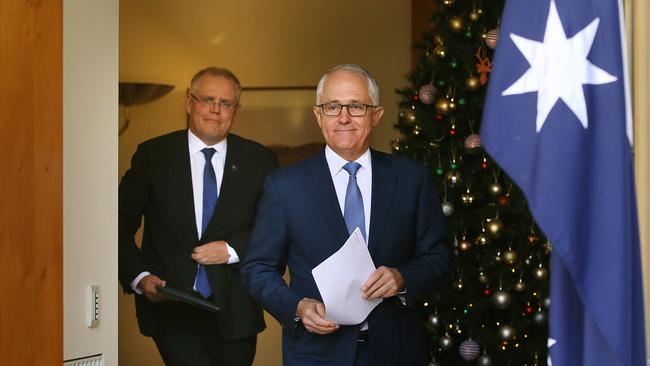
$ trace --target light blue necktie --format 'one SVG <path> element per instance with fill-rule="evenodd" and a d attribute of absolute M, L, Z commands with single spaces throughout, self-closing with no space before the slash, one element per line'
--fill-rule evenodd
<path fill-rule="evenodd" d="M 205 163 L 203 179 L 203 197 L 202 220 L 202 237 L 213 215 L 217 200 L 218 194 L 217 188 L 216 175 L 212 163 L 212 158 L 216 150 L 213 148 L 204 148 L 202 151 L 205 157 L 206 162 Z M 207 277 L 204 265 L 198 265 L 196 280 L 196 289 L 204 298 L 208 298 L 212 293 Z"/>
<path fill-rule="evenodd" d="M 342 167 L 349 173 L 349 178 L 346 192 L 344 212 L 344 218 L 349 234 L 351 234 L 358 226 L 365 241 L 366 238 L 365 225 L 365 218 L 363 200 L 357 181 L 356 174 L 361 165 L 356 162 L 349 162 Z"/>

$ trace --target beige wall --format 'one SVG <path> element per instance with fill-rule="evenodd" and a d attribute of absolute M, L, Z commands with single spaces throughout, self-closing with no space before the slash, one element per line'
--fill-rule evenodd
<path fill-rule="evenodd" d="M 119 176 L 123 174 L 138 143 L 166 132 L 185 127 L 183 102 L 184 92 L 193 73 L 204 66 L 215 65 L 227 67 L 234 71 L 245 86 L 314 86 L 325 71 L 338 63 L 358 63 L 369 69 L 379 82 L 382 103 L 386 110 L 382 124 L 374 131 L 373 146 L 388 152 L 390 142 L 396 135 L 391 125 L 397 120 L 397 98 L 394 89 L 405 85 L 405 75 L 410 70 L 411 30 L 409 1 L 381 0 L 334 0 L 323 2 L 292 0 L 273 2 L 258 0 L 229 1 L 195 0 L 184 2 L 173 0 L 149 0 L 129 1 L 121 0 L 120 5 L 120 81 L 165 83 L 175 85 L 175 90 L 152 104 L 132 107 L 131 126 L 119 139 Z M 243 92 L 243 105 L 232 131 L 267 144 L 282 144 L 294 146 L 322 140 L 310 108 L 315 102 L 315 91 L 267 92 Z M 134 315 L 133 298 L 119 293 L 120 365 L 161 365 L 152 341 L 138 334 Z M 278 323 L 267 315 L 267 328 L 259 340 L 255 366 L 280 365 L 280 337 Z M 120 108 L 120 121 L 124 120 L 124 109 Z"/>
<path fill-rule="evenodd" d="M 105 365 L 118 365 L 117 330 L 117 188 L 115 183 L 117 170 L 117 136 L 115 122 L 118 115 L 117 102 L 118 54 L 118 0 L 63 0 L 64 31 L 63 36 L 63 147 L 64 167 L 63 171 L 64 291 L 64 360 L 101 353 L 105 354 Z M 85 325 L 86 305 L 86 289 L 87 285 L 99 285 L 101 293 L 101 318 L 99 327 L 90 329 Z"/>
<path fill-rule="evenodd" d="M 645 298 L 646 342 L 649 356 L 650 353 L 650 250 L 648 246 L 650 242 L 650 190 L 650 144 L 650 109 L 648 105 L 650 98 L 650 73 L 647 68 L 650 61 L 650 45 L 648 41 L 650 37 L 650 26 L 647 21 L 650 17 L 650 3 L 644 0 L 634 1 L 626 1 L 627 9 L 627 15 L 630 20 L 632 50 L 631 55 L 631 71 L 633 79 L 632 87 L 633 93 L 633 108 L 635 128 L 635 162 L 640 231 L 641 237 L 641 248 L 643 264 L 644 290 Z"/>

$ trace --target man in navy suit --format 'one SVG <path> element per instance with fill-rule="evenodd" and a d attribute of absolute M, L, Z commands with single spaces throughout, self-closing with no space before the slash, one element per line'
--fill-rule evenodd
<path fill-rule="evenodd" d="M 198 72 L 193 78 L 185 99 L 189 128 L 154 138 L 140 144 L 119 186 L 119 277 L 125 292 L 135 293 L 136 312 L 141 333 L 152 337 L 166 365 L 208 366 L 213 365 L 251 366 L 255 354 L 256 337 L 265 327 L 261 308 L 251 300 L 242 285 L 239 275 L 239 259 L 245 255 L 265 177 L 277 164 L 274 153 L 261 145 L 229 132 L 239 107 L 241 85 L 236 76 L 225 68 L 209 67 Z M 219 315 L 178 301 L 170 301 L 157 289 L 166 285 L 203 297 L 221 308 Z M 141 248 L 136 245 L 135 236 L 144 216 L 144 228 Z"/>
<path fill-rule="evenodd" d="M 248 251 L 241 268 L 242 278 L 250 294 L 283 325 L 283 365 L 374 365 L 424 365 L 426 360 L 423 319 L 417 299 L 434 291 L 446 279 L 451 269 L 450 257 L 445 241 L 444 220 L 432 177 L 423 165 L 407 158 L 380 153 L 369 148 L 371 131 L 379 122 L 384 110 L 378 102 L 378 89 L 374 79 L 367 71 L 356 65 L 339 65 L 321 77 L 317 90 L 317 103 L 314 112 L 327 145 L 323 151 L 313 158 L 274 172 L 267 177 Z M 368 299 L 383 298 L 381 302 L 360 325 L 348 326 L 339 325 L 329 319 L 311 270 L 339 249 L 357 226 L 367 240 L 369 251 L 377 269 L 361 287 L 362 296 Z M 290 273 L 290 284 L 285 283 L 282 276 L 287 266 Z"/>

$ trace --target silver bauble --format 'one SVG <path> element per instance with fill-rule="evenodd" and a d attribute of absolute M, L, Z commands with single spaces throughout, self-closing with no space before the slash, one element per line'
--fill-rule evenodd
<path fill-rule="evenodd" d="M 510 341 L 515 339 L 516 337 L 516 332 L 514 328 L 512 326 L 508 325 L 501 325 L 497 330 L 497 334 L 500 340 L 504 342 Z"/>
<path fill-rule="evenodd" d="M 498 309 L 502 310 L 506 309 L 511 305 L 512 299 L 509 293 L 505 291 L 498 291 L 493 294 L 492 298 L 492 302 L 494 306 Z"/>
<path fill-rule="evenodd" d="M 439 339 L 439 344 L 440 348 L 444 350 L 448 350 L 452 348 L 453 346 L 453 341 L 449 336 L 445 335 Z"/>
<path fill-rule="evenodd" d="M 448 201 L 444 201 L 442 204 L 442 209 L 444 216 L 449 217 L 454 214 L 454 207 L 452 203 Z"/>
<path fill-rule="evenodd" d="M 477 360 L 477 365 L 482 366 L 492 366 L 493 364 L 492 360 L 489 356 L 484 354 L 485 355 L 481 355 Z"/>

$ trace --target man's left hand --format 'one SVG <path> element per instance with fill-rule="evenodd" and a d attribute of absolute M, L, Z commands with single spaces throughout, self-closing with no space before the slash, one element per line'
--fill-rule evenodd
<path fill-rule="evenodd" d="M 221 240 L 222 241 L 215 241 L 211 242 L 198 246 L 194 248 L 191 256 L 193 260 L 200 264 L 204 265 L 225 264 L 228 262 L 229 256 L 226 242 Z"/>
<path fill-rule="evenodd" d="M 364 284 L 362 285 L 363 297 L 367 299 L 386 298 L 394 296 L 404 287 L 404 280 L 400 272 L 397 269 L 381 266 L 372 273 Z"/>

